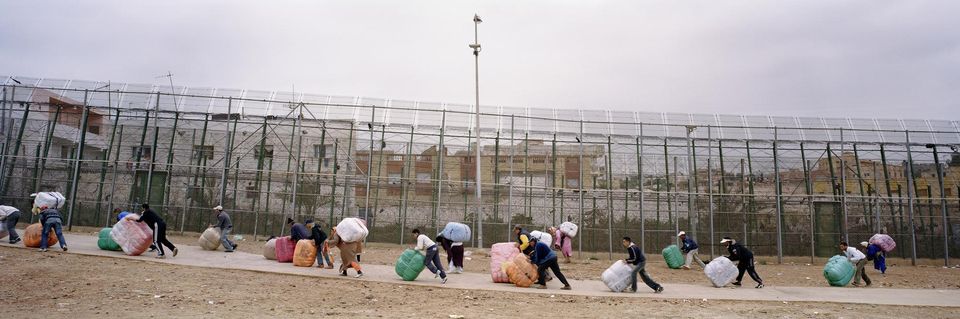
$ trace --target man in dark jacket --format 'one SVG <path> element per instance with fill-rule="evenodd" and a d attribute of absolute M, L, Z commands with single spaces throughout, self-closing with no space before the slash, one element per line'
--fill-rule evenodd
<path fill-rule="evenodd" d="M 624 260 L 625 263 L 633 266 L 633 271 L 631 275 L 631 288 L 626 292 L 637 292 L 637 275 L 639 274 L 646 285 L 657 293 L 661 293 L 664 288 L 649 277 L 645 270 L 645 256 L 639 246 L 633 243 L 631 237 L 623 237 L 622 244 L 627 250 L 628 254 L 628 259 Z"/>
<path fill-rule="evenodd" d="M 329 250 L 326 241 L 328 238 L 327 234 L 322 230 L 321 224 L 309 219 L 305 221 L 307 228 L 311 229 L 311 237 L 315 242 L 317 249 L 317 260 L 318 268 L 324 268 L 324 261 L 326 261 L 326 269 L 333 269 L 333 264 L 330 259 Z"/>
<path fill-rule="evenodd" d="M 165 254 L 163 246 L 165 246 L 171 249 L 175 258 L 178 253 L 177 247 L 166 238 L 166 228 L 167 226 L 165 222 L 156 212 L 151 209 L 148 204 L 144 203 L 142 206 L 142 211 L 140 216 L 136 221 L 145 223 L 153 232 L 153 243 L 158 249 L 158 253 L 157 258 L 165 258 Z"/>
<path fill-rule="evenodd" d="M 565 290 L 570 290 L 571 287 L 560 270 L 557 260 L 557 255 L 554 253 L 549 244 L 540 242 L 535 238 L 530 238 L 530 244 L 534 247 L 531 257 L 531 261 L 538 267 L 538 283 L 532 287 L 539 289 L 546 289 L 545 280 L 546 282 L 546 270 L 548 267 L 561 282 L 564 286 L 560 289 Z"/>
<path fill-rule="evenodd" d="M 311 239 L 310 231 L 302 224 L 296 222 L 291 218 L 287 218 L 287 225 L 290 226 L 290 232 L 291 240 L 295 243 L 300 240 L 307 239 Z"/>
<path fill-rule="evenodd" d="M 689 270 L 691 265 L 694 260 L 699 264 L 701 268 L 705 268 L 705 263 L 699 258 L 698 253 L 698 247 L 697 243 L 693 239 L 686 235 L 685 231 L 679 231 L 678 236 L 682 244 L 681 250 L 686 256 L 685 264 L 682 267 L 682 269 Z"/>
<path fill-rule="evenodd" d="M 754 257 L 751 251 L 731 238 L 729 237 L 724 237 L 720 243 L 726 246 L 729 253 L 728 259 L 732 261 L 738 261 L 738 267 L 739 273 L 737 278 L 733 285 L 740 286 L 743 276 L 745 272 L 749 273 L 751 278 L 759 284 L 755 288 L 763 288 L 764 286 L 762 280 L 755 270 Z"/>
<path fill-rule="evenodd" d="M 49 231 L 53 228 L 59 241 L 60 248 L 64 251 L 68 250 L 62 231 L 62 218 L 59 211 L 55 208 L 51 208 L 44 207 L 40 215 L 40 222 L 42 226 L 41 239 L 41 245 L 40 252 L 47 252 Z"/>

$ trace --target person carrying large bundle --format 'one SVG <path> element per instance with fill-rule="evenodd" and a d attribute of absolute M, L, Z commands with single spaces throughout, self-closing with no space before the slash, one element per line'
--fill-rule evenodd
<path fill-rule="evenodd" d="M 686 256 L 684 265 L 681 268 L 685 270 L 689 270 L 691 265 L 693 261 L 697 262 L 701 268 L 705 268 L 705 263 L 699 258 L 698 253 L 698 246 L 695 240 L 686 235 L 685 231 L 679 231 L 678 236 L 682 244 L 680 248 L 685 255 Z"/>
<path fill-rule="evenodd" d="M 625 291 L 630 292 L 637 292 L 637 275 L 639 274 L 641 278 L 648 287 L 652 289 L 657 293 L 661 293 L 663 291 L 663 287 L 648 276 L 645 270 L 645 264 L 646 258 L 639 246 L 633 243 L 631 238 L 626 236 L 622 238 L 622 245 L 627 249 L 628 257 L 624 262 L 625 263 L 633 266 L 633 271 L 631 274 L 631 288 Z"/>
<path fill-rule="evenodd" d="M 176 257 L 178 253 L 177 247 L 166 238 L 166 230 L 167 226 L 165 222 L 154 210 L 150 209 L 148 204 L 145 203 L 141 205 L 142 209 L 141 216 L 135 221 L 145 223 L 153 232 L 153 245 L 159 249 L 156 258 L 165 258 L 165 252 L 163 248 L 165 246 L 171 249 L 173 256 Z"/>
<path fill-rule="evenodd" d="M 230 253 L 234 251 L 237 247 L 237 243 L 229 240 L 229 235 L 232 230 L 232 222 L 229 215 L 224 211 L 222 206 L 219 205 L 213 208 L 213 209 L 217 216 L 218 223 L 215 225 L 209 225 L 209 227 L 215 227 L 219 228 L 220 232 L 220 240 L 226 252 Z"/>
<path fill-rule="evenodd" d="M 362 270 L 358 261 L 354 261 L 356 257 L 356 250 L 359 246 L 360 242 L 349 242 L 342 239 L 335 226 L 331 232 L 330 237 L 327 241 L 328 244 L 339 247 L 342 263 L 339 269 L 341 276 L 347 276 L 347 269 L 354 268 L 357 272 L 355 278 L 359 278 L 363 276 Z"/>
<path fill-rule="evenodd" d="M 458 241 L 453 241 L 447 238 L 443 234 L 436 236 L 435 241 L 441 245 L 447 254 L 448 267 L 451 271 L 451 273 L 462 273 L 463 271 L 464 250 L 463 243 Z"/>
<path fill-rule="evenodd" d="M 871 286 L 871 281 L 864 269 L 866 262 L 866 256 L 855 247 L 851 247 L 845 242 L 840 242 L 839 247 L 840 249 L 851 264 L 853 264 L 856 270 L 854 277 L 854 281 L 852 285 L 856 286 L 860 286 L 861 279 L 865 282 L 866 286 Z"/>
<path fill-rule="evenodd" d="M 413 229 L 411 233 L 412 233 L 417 243 L 414 249 L 420 251 L 424 251 L 425 255 L 424 264 L 431 273 L 435 274 L 435 278 L 438 277 L 441 279 L 441 284 L 445 284 L 447 280 L 447 276 L 443 269 L 439 256 L 437 244 L 427 236 L 420 233 L 419 229 Z"/>
<path fill-rule="evenodd" d="M 531 262 L 538 266 L 538 281 L 534 288 L 542 289 L 546 289 L 546 269 L 550 269 L 555 276 L 560 280 L 563 285 L 562 290 L 570 290 L 571 288 L 565 277 L 560 270 L 557 260 L 557 256 L 553 251 L 550 246 L 546 243 L 539 242 L 538 238 L 532 238 L 531 243 L 534 247 L 533 253 L 531 256 Z"/>
<path fill-rule="evenodd" d="M 554 235 L 554 242 L 553 244 L 554 248 L 560 251 L 564 258 L 564 263 L 571 263 L 572 249 L 572 237 L 565 232 L 559 228 L 555 227 L 549 227 L 548 232 Z"/>
<path fill-rule="evenodd" d="M 0 221 L 3 221 L 3 227 L 8 234 L 9 238 L 9 244 L 16 244 L 22 240 L 17 232 L 15 227 L 19 220 L 21 216 L 21 212 L 17 208 L 10 206 L 0 205 Z M 3 236 L 0 236 L 1 240 Z"/>
<path fill-rule="evenodd" d="M 751 251 L 731 238 L 729 237 L 724 237 L 720 243 L 726 246 L 727 249 L 730 254 L 727 258 L 733 261 L 738 261 L 738 275 L 733 285 L 741 286 L 742 278 L 745 272 L 749 273 L 751 278 L 759 284 L 754 288 L 763 288 L 764 285 L 762 280 L 755 270 L 754 257 Z"/>
<path fill-rule="evenodd" d="M 871 244 L 865 241 L 860 243 L 867 251 L 866 257 L 868 261 L 873 261 L 874 267 L 875 269 L 880 271 L 884 275 L 887 268 L 885 261 L 885 253 L 879 245 L 875 244 Z"/>

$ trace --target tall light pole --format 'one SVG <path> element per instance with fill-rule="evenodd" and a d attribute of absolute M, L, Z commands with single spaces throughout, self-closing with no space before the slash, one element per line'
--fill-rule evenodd
<path fill-rule="evenodd" d="M 477 144 L 475 148 L 476 152 L 475 165 L 476 163 L 476 173 L 475 177 L 476 187 L 476 206 L 477 231 L 478 247 L 483 247 L 483 223 L 481 182 L 480 141 L 480 113 L 479 90 L 479 55 L 481 50 L 481 46 L 478 41 L 478 26 L 482 21 L 480 17 L 475 14 L 473 21 L 475 25 L 475 39 L 474 43 L 469 45 L 475 57 L 475 91 L 476 95 L 475 114 L 475 140 Z"/>

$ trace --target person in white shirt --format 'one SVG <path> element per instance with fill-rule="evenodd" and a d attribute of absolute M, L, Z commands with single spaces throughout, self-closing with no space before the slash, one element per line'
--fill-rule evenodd
<path fill-rule="evenodd" d="M 414 250 L 421 250 L 425 251 L 424 265 L 436 276 L 441 278 L 441 285 L 447 282 L 447 276 L 443 269 L 438 252 L 437 244 L 427 236 L 420 233 L 419 229 L 413 229 L 412 233 L 416 240 L 417 244 Z"/>
<path fill-rule="evenodd" d="M 21 212 L 17 208 L 10 206 L 0 205 L 0 220 L 3 223 L 0 223 L 0 227 L 4 227 L 4 231 L 5 230 L 9 233 L 9 244 L 15 244 L 21 241 L 21 239 L 15 228 L 18 221 L 21 216 Z M 1 235 L 0 239 L 2 239 Z"/>
<path fill-rule="evenodd" d="M 847 242 L 841 242 L 839 246 L 840 250 L 844 253 L 845 257 L 855 266 L 856 272 L 854 276 L 854 286 L 860 286 L 861 277 L 867 286 L 871 286 L 871 281 L 864 269 L 867 260 L 865 255 L 856 248 L 848 246 Z"/>

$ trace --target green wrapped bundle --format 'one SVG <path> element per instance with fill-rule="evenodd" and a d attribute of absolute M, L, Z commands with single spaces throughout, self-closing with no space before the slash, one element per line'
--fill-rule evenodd
<path fill-rule="evenodd" d="M 677 269 L 684 265 L 684 257 L 677 245 L 671 245 L 662 250 L 662 254 L 669 268 L 673 269 Z"/>
<path fill-rule="evenodd" d="M 98 243 L 97 241 L 98 246 L 101 250 L 116 251 L 120 251 L 121 247 L 117 244 L 111 236 L 111 228 L 103 228 L 98 234 Z"/>
<path fill-rule="evenodd" d="M 395 267 L 395 273 L 405 281 L 412 281 L 416 279 L 425 267 L 424 261 L 425 257 L 418 252 L 412 249 L 406 249 L 397 260 Z"/>
<path fill-rule="evenodd" d="M 826 264 L 823 273 L 828 282 L 832 286 L 842 287 L 847 285 L 852 279 L 855 274 L 855 267 L 848 261 L 846 257 L 839 255 L 837 255 L 830 258 Z"/>

